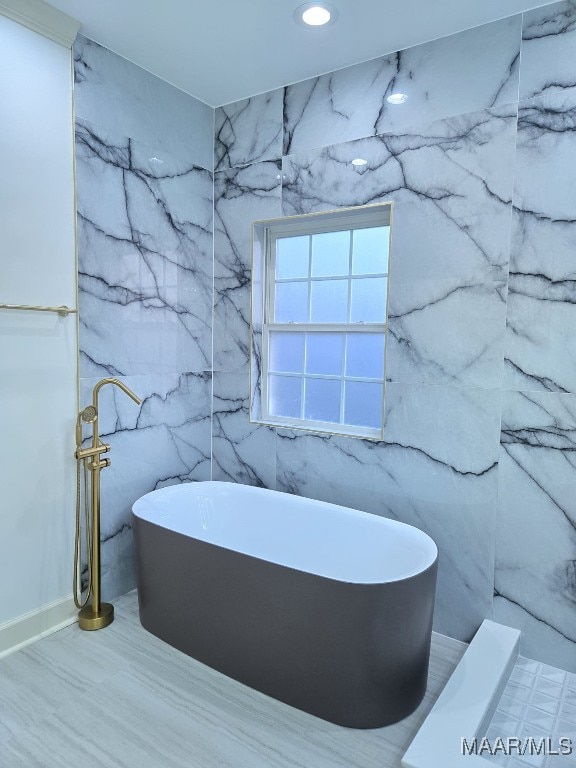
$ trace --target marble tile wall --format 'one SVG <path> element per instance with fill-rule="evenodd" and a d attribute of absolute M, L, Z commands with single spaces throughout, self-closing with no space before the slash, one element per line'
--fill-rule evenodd
<path fill-rule="evenodd" d="M 156 150 L 183 157 L 196 165 L 212 170 L 213 164 L 213 128 L 214 110 L 210 107 L 96 43 L 80 35 L 74 44 L 75 111 L 78 116 L 113 132 L 136 140 Z"/>
<path fill-rule="evenodd" d="M 216 109 L 215 162 L 213 477 L 264 486 L 342 504 L 416 524 L 433 535 L 441 550 L 435 629 L 467 641 L 484 617 L 522 628 L 525 655 L 576 672 L 576 317 L 576 84 L 576 1 L 568 0 Z M 392 250 L 386 430 L 383 443 L 274 429 L 249 422 L 250 225 L 253 220 L 384 201 L 395 201 Z M 390 105 L 385 98 L 395 91 L 409 95 L 405 104 Z M 368 161 L 362 168 L 350 165 L 358 156 Z"/>
<path fill-rule="evenodd" d="M 79 37 L 75 49 L 75 80 L 81 402 L 89 403 L 93 386 L 101 377 L 118 376 L 144 400 L 140 409 L 118 389 L 106 386 L 101 393 L 100 431 L 111 447 L 112 466 L 102 474 L 102 586 L 104 599 L 111 599 L 135 587 L 130 507 L 135 498 L 154 488 L 181 481 L 210 479 L 211 471 L 213 219 L 213 110 L 91 41 Z"/>

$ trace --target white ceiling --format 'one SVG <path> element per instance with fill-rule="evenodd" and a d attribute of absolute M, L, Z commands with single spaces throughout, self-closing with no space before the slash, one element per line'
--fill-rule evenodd
<path fill-rule="evenodd" d="M 210 105 L 218 106 L 450 34 L 551 2 L 544 0 L 374 0 L 329 0 L 339 11 L 338 22 L 325 28 L 305 28 L 294 23 L 293 12 L 303 0 L 123 0 L 50 0 L 50 4 L 81 21 L 83 34 Z"/>

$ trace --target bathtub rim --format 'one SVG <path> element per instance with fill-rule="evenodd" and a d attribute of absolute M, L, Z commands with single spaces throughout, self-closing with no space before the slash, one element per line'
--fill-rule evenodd
<path fill-rule="evenodd" d="M 176 486 L 169 486 L 151 491 L 138 498 L 132 505 L 131 514 L 136 518 L 177 534 L 229 551 L 302 573 L 307 573 L 328 580 L 366 587 L 397 583 L 417 577 L 438 564 L 439 553 L 437 544 L 430 535 L 413 525 L 353 508 L 270 489 L 258 488 L 238 483 L 211 480 L 182 483 Z M 309 502 L 324 508 L 335 508 L 359 519 L 367 515 L 374 521 L 390 529 L 410 529 L 410 534 L 424 542 L 428 550 L 425 564 L 420 568 L 400 574 L 396 577 L 377 580 L 352 580 L 324 574 L 250 552 L 214 541 L 210 541 L 186 532 L 175 529 L 161 519 L 153 519 L 140 513 L 135 509 L 140 502 L 153 496 L 164 496 L 167 491 L 174 492 L 174 488 L 194 488 L 205 484 L 246 488 L 252 491 L 279 494 L 301 502 Z"/>

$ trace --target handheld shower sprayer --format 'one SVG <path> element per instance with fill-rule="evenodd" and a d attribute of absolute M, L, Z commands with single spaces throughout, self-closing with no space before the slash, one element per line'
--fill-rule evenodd
<path fill-rule="evenodd" d="M 93 423 L 97 416 L 97 409 L 91 405 L 86 407 L 81 411 L 78 414 L 76 422 L 76 448 L 80 450 L 82 443 L 82 422 L 89 423 Z"/>
<path fill-rule="evenodd" d="M 92 405 L 91 405 L 84 408 L 79 414 L 82 420 L 86 423 L 92 423 L 97 416 L 97 412 L 96 408 Z"/>
<path fill-rule="evenodd" d="M 110 450 L 110 445 L 101 442 L 98 431 L 99 395 L 101 388 L 107 384 L 113 384 L 119 388 L 140 406 L 141 401 L 135 393 L 119 380 L 114 378 L 104 378 L 93 387 L 92 403 L 79 412 L 76 423 L 77 494 L 76 515 L 76 533 L 74 555 L 74 601 L 79 610 L 79 627 L 90 631 L 110 625 L 114 617 L 113 605 L 100 602 L 100 471 L 110 465 L 110 459 L 101 457 Z M 80 576 L 80 500 L 81 494 L 80 467 L 81 461 L 84 465 L 86 532 L 86 539 L 88 574 L 88 582 L 85 599 L 83 603 L 78 595 Z M 83 423 L 92 424 L 92 441 L 90 447 L 82 448 L 83 435 L 82 430 Z M 91 475 L 91 507 L 89 512 L 88 499 L 88 470 Z M 91 596 L 93 601 L 87 605 Z"/>

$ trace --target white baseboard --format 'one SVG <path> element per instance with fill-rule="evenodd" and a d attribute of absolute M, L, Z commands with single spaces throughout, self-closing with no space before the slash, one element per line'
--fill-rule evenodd
<path fill-rule="evenodd" d="M 76 621 L 77 613 L 73 599 L 69 597 L 54 602 L 39 609 L 26 614 L 14 620 L 0 625 L 0 658 L 5 656 L 71 624 Z"/>

